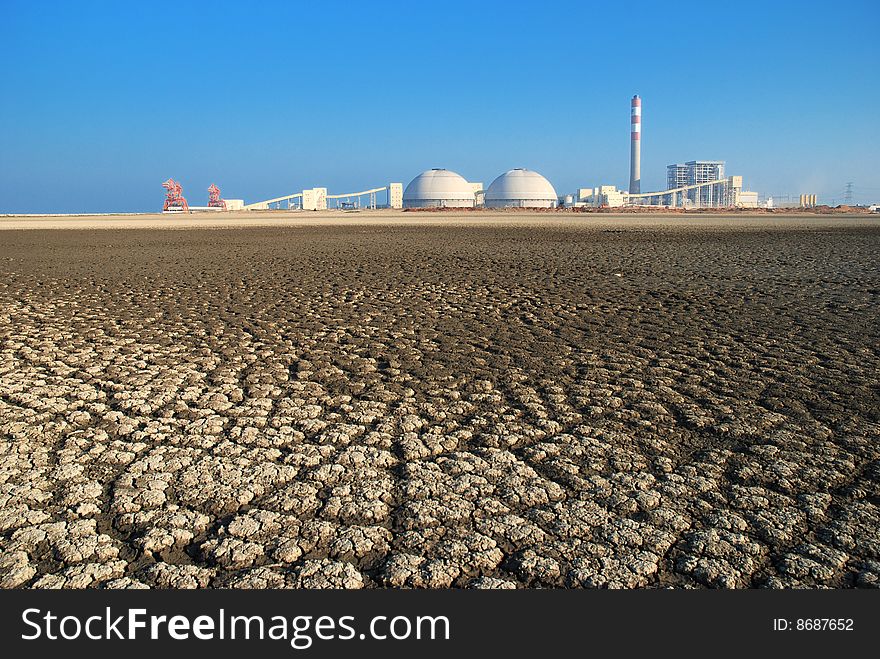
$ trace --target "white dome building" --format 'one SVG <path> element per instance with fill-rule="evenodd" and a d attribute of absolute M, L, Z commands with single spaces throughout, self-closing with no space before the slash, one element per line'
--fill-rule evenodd
<path fill-rule="evenodd" d="M 431 169 L 420 174 L 407 185 L 403 195 L 403 208 L 412 208 L 441 207 L 454 208 L 472 208 L 475 204 L 475 194 L 470 183 L 457 173 L 444 169 Z"/>
<path fill-rule="evenodd" d="M 548 180 L 538 173 L 527 169 L 517 168 L 508 171 L 495 179 L 485 192 L 484 201 L 485 206 L 489 208 L 511 207 L 530 208 L 554 208 L 557 204 L 558 198 L 555 190 Z"/>

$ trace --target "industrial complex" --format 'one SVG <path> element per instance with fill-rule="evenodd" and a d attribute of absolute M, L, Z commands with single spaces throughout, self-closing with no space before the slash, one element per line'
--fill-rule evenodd
<path fill-rule="evenodd" d="M 222 199 L 220 189 L 213 183 L 209 188 L 208 206 L 190 206 L 183 194 L 182 184 L 170 178 L 162 185 L 166 190 L 164 213 L 202 211 L 294 209 L 309 210 L 377 208 L 408 209 L 443 208 L 455 209 L 474 208 L 529 208 L 542 209 L 564 207 L 618 208 L 622 207 L 709 208 L 758 208 L 758 193 L 743 189 L 743 176 L 725 176 L 725 162 L 716 160 L 694 160 L 667 165 L 665 189 L 647 192 L 641 190 L 642 99 L 636 94 L 630 103 L 630 178 L 628 190 L 620 190 L 613 185 L 580 188 L 572 193 L 559 195 L 552 184 L 540 173 L 522 168 L 515 168 L 501 174 L 485 190 L 481 182 L 471 182 L 456 172 L 440 167 L 417 174 L 404 189 L 403 183 L 390 183 L 360 191 L 332 194 L 324 187 L 305 189 L 265 200 L 246 204 L 243 199 Z M 813 206 L 817 205 L 816 194 L 806 194 L 799 197 L 802 205 Z M 772 207 L 772 199 L 767 199 L 763 205 Z"/>

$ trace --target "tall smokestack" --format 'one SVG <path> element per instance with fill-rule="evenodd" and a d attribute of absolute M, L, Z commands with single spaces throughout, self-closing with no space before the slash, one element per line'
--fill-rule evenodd
<path fill-rule="evenodd" d="M 631 104 L 631 161 L 629 191 L 631 193 L 640 193 L 640 145 L 641 123 L 641 98 L 636 94 L 632 99 Z"/>

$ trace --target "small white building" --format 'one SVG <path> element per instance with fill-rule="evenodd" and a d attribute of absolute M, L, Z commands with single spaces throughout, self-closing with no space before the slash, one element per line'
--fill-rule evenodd
<path fill-rule="evenodd" d="M 388 193 L 389 203 L 389 207 L 393 209 L 401 209 L 403 206 L 403 188 L 402 183 L 390 183 Z"/>
<path fill-rule="evenodd" d="M 315 193 L 316 210 L 327 210 L 327 187 L 318 187 L 313 189 Z"/>
<path fill-rule="evenodd" d="M 314 189 L 306 189 L 302 191 L 301 204 L 301 208 L 304 210 L 317 210 L 317 207 L 315 197 L 315 193 Z"/>
<path fill-rule="evenodd" d="M 574 196 L 575 203 L 587 203 L 591 202 L 594 192 L 594 188 L 578 188 Z"/>
<path fill-rule="evenodd" d="M 313 188 L 303 190 L 302 195 L 302 203 L 301 208 L 304 210 L 327 210 L 327 188 Z"/>
<path fill-rule="evenodd" d="M 753 191 L 744 191 L 740 190 L 735 192 L 735 206 L 739 208 L 758 208 L 759 204 L 758 199 L 758 193 Z"/>
<path fill-rule="evenodd" d="M 625 192 L 612 185 L 604 185 L 593 188 L 582 188 L 578 190 L 578 200 L 595 207 L 622 207 L 625 203 Z"/>

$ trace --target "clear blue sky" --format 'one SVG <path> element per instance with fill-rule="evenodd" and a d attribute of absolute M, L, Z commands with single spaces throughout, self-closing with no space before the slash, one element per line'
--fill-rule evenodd
<path fill-rule="evenodd" d="M 544 173 L 561 193 L 599 184 L 627 185 L 630 99 L 635 92 L 643 97 L 642 189 L 660 189 L 668 163 L 693 159 L 724 159 L 731 174 L 743 174 L 746 187 L 767 194 L 818 192 L 822 201 L 841 200 L 845 182 L 853 181 L 856 201 L 880 201 L 880 72 L 880 4 L 876 2 L 598 2 L 257 2 L 52 2 L 2 0 L 3 36 L 0 42 L 0 212 L 150 211 L 161 207 L 163 179 L 180 179 L 191 204 L 205 204 L 210 182 L 219 184 L 225 197 L 253 201 L 319 185 L 341 192 L 410 179 L 425 168 L 446 167 L 485 185 L 507 168 L 527 167 Z"/>

